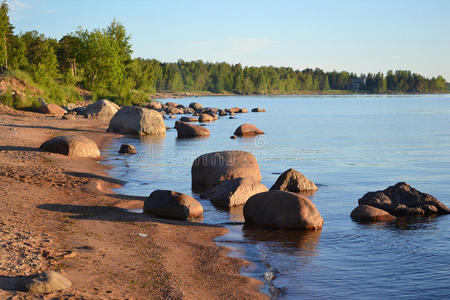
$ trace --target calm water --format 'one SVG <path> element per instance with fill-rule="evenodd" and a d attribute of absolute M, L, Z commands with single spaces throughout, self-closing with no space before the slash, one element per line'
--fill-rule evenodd
<path fill-rule="evenodd" d="M 226 225 L 231 233 L 217 239 L 218 244 L 231 247 L 233 256 L 242 257 L 254 263 L 242 273 L 266 281 L 263 290 L 274 298 L 296 299 L 365 298 L 441 299 L 450 297 L 450 216 L 365 225 L 354 222 L 348 217 L 360 197 L 367 192 L 383 189 L 400 181 L 405 181 L 422 191 L 432 194 L 450 206 L 450 95 L 433 96 L 342 96 L 212 97 L 179 99 L 175 101 L 186 105 L 193 101 L 220 108 L 236 106 L 248 108 L 266 107 L 267 113 L 238 114 L 235 119 L 223 118 L 207 126 L 211 131 L 210 138 L 177 140 L 175 130 L 169 130 L 165 138 L 147 138 L 143 140 L 128 138 L 116 139 L 103 154 L 109 157 L 104 162 L 114 166 L 110 175 L 129 182 L 117 192 L 124 194 L 146 196 L 156 189 L 170 189 L 189 194 L 200 200 L 205 208 L 203 223 L 222 223 L 243 221 L 241 208 L 226 211 L 216 210 L 208 200 L 202 200 L 190 190 L 190 167 L 195 157 L 208 152 L 226 150 L 244 150 L 253 153 L 259 162 L 262 175 L 262 182 L 270 188 L 280 173 L 294 167 L 318 184 L 319 190 L 311 197 L 325 221 L 322 232 L 303 233 L 296 232 L 248 231 L 241 225 Z M 252 123 L 267 133 L 263 136 L 233 140 L 228 138 L 241 123 Z M 116 152 L 123 141 L 135 144 L 139 154 L 134 156 L 120 156 Z M 166 124 L 172 127 L 175 121 L 167 119 Z"/>

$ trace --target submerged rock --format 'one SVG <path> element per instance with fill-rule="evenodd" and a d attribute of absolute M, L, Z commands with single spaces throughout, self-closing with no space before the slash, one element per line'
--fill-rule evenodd
<path fill-rule="evenodd" d="M 267 111 L 263 108 L 254 108 L 250 111 L 255 112 L 265 112 Z"/>
<path fill-rule="evenodd" d="M 321 229 L 323 225 L 323 219 L 314 204 L 307 198 L 295 193 L 280 191 L 269 191 L 254 195 L 248 199 L 244 207 L 244 213 L 245 223 L 273 229 L 294 229 L 317 230 Z"/>
<path fill-rule="evenodd" d="M 261 182 L 256 182 L 250 179 L 242 178 L 231 180 L 222 182 L 218 185 L 210 188 L 204 192 L 200 196 L 204 198 L 210 199 L 213 204 L 217 206 L 224 207 L 229 207 L 241 205 L 245 204 L 248 199 L 252 196 L 259 193 L 268 191 L 267 187 L 260 183 Z"/>
<path fill-rule="evenodd" d="M 234 133 L 237 136 L 249 136 L 263 134 L 265 133 L 259 129 L 255 126 L 251 124 L 243 124 L 236 129 Z"/>
<path fill-rule="evenodd" d="M 144 213 L 148 213 L 157 216 L 165 218 L 182 220 L 186 220 L 190 218 L 195 218 L 201 216 L 203 213 L 203 208 L 199 202 L 190 196 L 177 192 L 166 190 L 156 190 L 145 200 L 143 209 Z"/>
<path fill-rule="evenodd" d="M 181 116 L 180 121 L 185 122 L 198 122 L 199 120 L 198 118 L 194 117 L 182 117 Z"/>
<path fill-rule="evenodd" d="M 122 144 L 119 150 L 119 153 L 124 154 L 135 154 L 137 153 L 136 149 L 133 145 L 129 144 Z"/>
<path fill-rule="evenodd" d="M 140 107 L 128 106 L 124 106 L 115 114 L 111 120 L 107 131 L 144 135 L 164 135 L 166 131 L 164 120 L 160 113 L 154 110 Z"/>
<path fill-rule="evenodd" d="M 89 158 L 96 158 L 100 157 L 100 152 L 96 143 L 93 141 L 83 136 L 58 136 L 43 143 L 40 147 L 41 150 L 48 152 L 63 154 L 72 157 Z"/>
<path fill-rule="evenodd" d="M 383 191 L 371 192 L 365 194 L 362 198 L 358 200 L 359 205 L 366 205 L 381 209 L 386 211 L 392 215 L 397 216 L 422 216 L 444 214 L 450 214 L 450 209 L 431 195 L 419 191 L 404 182 L 400 182 L 395 185 L 389 187 Z"/>
<path fill-rule="evenodd" d="M 247 178 L 257 182 L 261 182 L 261 176 L 258 164 L 255 157 L 250 153 L 243 151 L 224 151 L 205 154 L 199 157 L 194 161 L 191 169 L 192 181 L 192 189 L 198 189 L 207 188 L 218 184 L 223 181 L 236 179 L 239 178 Z"/>
<path fill-rule="evenodd" d="M 208 136 L 210 135 L 210 131 L 206 128 L 202 126 L 196 125 L 181 121 L 176 121 L 175 126 L 176 131 L 177 129 L 178 137 L 189 137 L 204 136 Z"/>
<path fill-rule="evenodd" d="M 280 175 L 275 183 L 269 190 L 277 190 L 288 191 L 292 192 L 297 193 L 304 191 L 313 191 L 318 189 L 316 185 L 304 175 L 292 168 L 286 171 Z"/>
<path fill-rule="evenodd" d="M 373 221 L 384 221 L 393 220 L 397 218 L 386 211 L 371 206 L 365 205 L 361 205 L 357 207 L 351 212 L 351 218 L 358 221 L 364 221 L 368 222 Z"/>

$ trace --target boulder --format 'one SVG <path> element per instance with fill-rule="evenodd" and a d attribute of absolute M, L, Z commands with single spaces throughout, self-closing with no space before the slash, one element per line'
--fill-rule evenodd
<path fill-rule="evenodd" d="M 72 110 L 78 115 L 82 115 L 84 116 L 86 112 L 86 107 L 82 106 L 78 107 L 76 107 Z"/>
<path fill-rule="evenodd" d="M 150 102 L 147 106 L 147 108 L 155 110 L 160 110 L 162 109 L 162 105 L 161 103 L 156 101 L 154 101 Z"/>
<path fill-rule="evenodd" d="M 208 114 L 200 114 L 199 121 L 200 122 L 204 123 L 205 122 L 212 122 L 214 120 L 213 117 Z"/>
<path fill-rule="evenodd" d="M 185 112 L 182 109 L 178 108 L 175 106 L 168 106 L 164 108 L 164 111 L 168 114 L 182 114 Z"/>
<path fill-rule="evenodd" d="M 20 289 L 30 293 L 36 294 L 49 293 L 64 290 L 71 287 L 72 283 L 65 277 L 61 274 L 54 271 L 47 271 L 42 273 L 27 277 L 22 280 L 18 285 Z"/>
<path fill-rule="evenodd" d="M 195 110 L 189 107 L 185 107 L 187 108 L 184 108 L 184 113 L 187 114 L 194 114 L 195 112 Z"/>
<path fill-rule="evenodd" d="M 40 147 L 41 150 L 48 152 L 57 153 L 65 155 L 72 157 L 83 157 L 100 158 L 100 152 L 96 143 L 93 141 L 83 136 L 58 136 L 43 143 Z"/>
<path fill-rule="evenodd" d="M 397 218 L 386 211 L 371 206 L 365 205 L 361 205 L 357 207 L 351 212 L 351 218 L 358 221 L 368 222 L 375 221 L 384 221 L 393 220 Z"/>
<path fill-rule="evenodd" d="M 148 213 L 157 216 L 165 218 L 173 219 L 186 220 L 190 218 L 195 218 L 201 216 L 203 213 L 203 208 L 200 203 L 189 195 L 167 190 L 156 190 L 145 200 L 143 209 L 144 213 Z"/>
<path fill-rule="evenodd" d="M 254 108 L 250 111 L 255 112 L 265 112 L 267 111 L 263 108 Z"/>
<path fill-rule="evenodd" d="M 236 129 L 234 133 L 237 136 L 247 136 L 263 134 L 265 133 L 259 129 L 255 126 L 251 124 L 243 124 Z"/>
<path fill-rule="evenodd" d="M 171 106 L 176 107 L 180 105 L 178 103 L 170 102 L 166 102 L 165 106 Z"/>
<path fill-rule="evenodd" d="M 195 190 L 211 187 L 216 185 L 223 181 L 231 180 L 239 178 L 247 178 L 257 182 L 261 182 L 261 176 L 258 164 L 255 157 L 250 153 L 243 151 L 223 151 L 221 152 L 215 152 L 202 155 L 194 161 L 191 169 L 192 181 L 192 188 Z"/>
<path fill-rule="evenodd" d="M 358 200 L 359 205 L 366 205 L 381 209 L 386 211 L 392 215 L 397 216 L 424 216 L 442 214 L 450 214 L 450 209 L 431 195 L 419 191 L 404 182 L 400 182 L 395 185 L 389 187 L 383 191 L 371 192 L 365 194 L 362 198 Z"/>
<path fill-rule="evenodd" d="M 70 112 L 72 113 L 67 113 L 64 115 L 63 115 L 62 119 L 69 120 L 73 120 L 77 118 L 76 115 L 76 113 L 74 112 Z"/>
<path fill-rule="evenodd" d="M 248 113 L 248 110 L 244 108 L 241 108 L 239 111 L 239 113 Z"/>
<path fill-rule="evenodd" d="M 268 191 L 267 187 L 260 183 L 246 178 L 240 178 L 232 180 L 226 181 L 221 182 L 219 185 L 209 188 L 199 196 L 202 198 L 210 199 L 213 204 L 220 207 L 229 207 L 241 205 L 245 204 L 248 199 L 252 196 L 256 194 Z"/>
<path fill-rule="evenodd" d="M 166 131 L 164 120 L 160 113 L 154 110 L 140 107 L 128 106 L 124 106 L 115 114 L 111 120 L 107 131 L 112 132 L 117 132 L 144 135 L 164 135 Z"/>
<path fill-rule="evenodd" d="M 105 99 L 101 99 L 94 103 L 89 105 L 86 107 L 85 116 L 88 118 L 103 120 L 107 120 L 109 121 L 120 108 L 118 105 L 110 101 Z"/>
<path fill-rule="evenodd" d="M 241 109 L 237 107 L 233 107 L 229 109 L 228 108 L 228 112 L 231 114 L 232 113 L 238 113 L 240 110 Z"/>
<path fill-rule="evenodd" d="M 129 144 L 122 144 L 119 150 L 119 153 L 124 154 L 135 154 L 137 153 L 136 149 L 133 145 Z"/>
<path fill-rule="evenodd" d="M 218 114 L 216 114 L 212 112 L 209 112 L 206 114 L 210 115 L 213 119 L 214 120 L 218 120 L 219 119 L 217 115 Z"/>
<path fill-rule="evenodd" d="M 280 175 L 274 185 L 269 190 L 279 190 L 292 192 L 297 193 L 304 191 L 313 191 L 318 189 L 316 185 L 310 180 L 302 174 L 294 169 L 289 169 Z"/>
<path fill-rule="evenodd" d="M 204 107 L 199 103 L 195 102 L 193 102 L 189 104 L 189 108 L 191 108 L 195 110 L 200 110 Z"/>
<path fill-rule="evenodd" d="M 245 223 L 273 229 L 293 229 L 318 230 L 322 228 L 323 224 L 323 220 L 315 205 L 309 199 L 298 194 L 284 191 L 269 191 L 257 194 L 249 198 L 244 206 L 244 213 Z"/>
<path fill-rule="evenodd" d="M 208 136 L 210 135 L 210 131 L 206 128 L 205 127 L 196 125 L 181 121 L 176 121 L 175 126 L 176 131 L 177 129 L 178 137 L 187 137 L 204 136 Z"/>
<path fill-rule="evenodd" d="M 227 114 L 228 113 L 224 110 L 219 110 L 218 114 L 220 115 L 218 116 L 226 116 Z"/>
<path fill-rule="evenodd" d="M 53 104 L 52 103 L 44 105 L 40 108 L 40 112 L 44 114 L 47 114 L 55 116 L 62 117 L 66 112 L 63 108 L 56 104 Z"/>
<path fill-rule="evenodd" d="M 198 118 L 192 117 L 182 117 L 181 116 L 180 121 L 185 122 L 198 122 L 199 120 Z"/>

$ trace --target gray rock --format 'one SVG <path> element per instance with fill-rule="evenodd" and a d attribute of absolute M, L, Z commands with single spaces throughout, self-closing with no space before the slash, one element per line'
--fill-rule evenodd
<path fill-rule="evenodd" d="M 164 120 L 160 113 L 154 110 L 140 107 L 128 106 L 124 106 L 115 114 L 111 120 L 107 131 L 143 135 L 164 135 L 166 131 Z"/>
<path fill-rule="evenodd" d="M 48 152 L 57 153 L 65 155 L 72 157 L 87 158 L 100 158 L 100 152 L 96 143 L 93 141 L 83 136 L 58 136 L 43 143 L 40 147 L 41 150 Z"/>
<path fill-rule="evenodd" d="M 118 105 L 110 101 L 105 99 L 101 99 L 94 103 L 89 105 L 86 107 L 85 116 L 88 118 L 103 120 L 107 120 L 109 121 L 120 108 Z"/>

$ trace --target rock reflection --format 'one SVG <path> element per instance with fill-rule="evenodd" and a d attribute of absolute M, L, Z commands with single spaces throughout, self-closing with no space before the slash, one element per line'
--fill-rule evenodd
<path fill-rule="evenodd" d="M 397 217 L 397 219 L 389 221 L 385 221 L 363 222 L 357 221 L 358 224 L 364 227 L 367 227 L 379 229 L 388 229 L 396 231 L 410 230 L 433 229 L 437 228 L 436 224 L 441 216 L 435 215 L 437 216 L 419 217 Z"/>
<path fill-rule="evenodd" d="M 314 256 L 318 255 L 317 247 L 320 241 L 321 231 L 303 230 L 279 230 L 268 230 L 249 228 L 244 225 L 243 232 L 243 237 L 250 242 L 259 242 L 270 243 L 274 247 L 271 247 L 274 252 L 285 253 L 290 253 L 291 255 L 306 256 Z"/>

